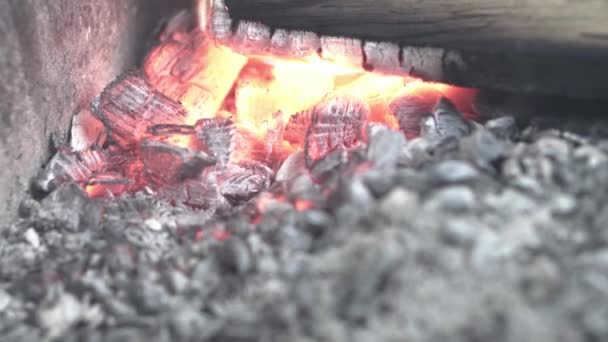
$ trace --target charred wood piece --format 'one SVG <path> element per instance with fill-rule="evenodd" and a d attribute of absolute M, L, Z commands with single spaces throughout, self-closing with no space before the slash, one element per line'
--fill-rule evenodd
<path fill-rule="evenodd" d="M 147 55 L 143 68 L 145 77 L 159 92 L 180 103 L 190 115 L 189 119 L 196 120 L 197 118 L 212 117 L 220 110 L 221 106 L 246 62 L 247 58 L 230 50 L 225 44 L 217 44 L 202 31 L 195 29 L 189 32 L 185 32 L 181 40 L 169 40 L 159 45 Z M 181 123 L 194 124 L 191 120 L 186 120 Z"/>
<path fill-rule="evenodd" d="M 287 30 L 309 30 L 321 35 L 352 37 L 378 42 L 391 42 L 407 48 L 403 50 L 403 69 L 427 79 L 461 86 L 521 92 L 549 93 L 584 98 L 606 98 L 608 42 L 604 23 L 608 22 L 608 13 L 602 0 L 569 2 L 567 6 L 548 6 L 545 0 L 529 0 L 517 3 L 501 1 L 488 2 L 479 0 L 463 2 L 404 0 L 317 0 L 313 1 L 293 0 L 225 0 L 231 15 L 236 20 L 259 21 L 271 27 L 280 27 Z M 435 49 L 426 47 L 443 47 L 446 49 Z"/>
<path fill-rule="evenodd" d="M 313 108 L 311 122 L 306 135 L 305 148 L 306 165 L 310 167 L 315 161 L 320 159 L 332 151 L 338 148 L 348 148 L 352 147 L 359 141 L 363 124 L 369 115 L 370 109 L 368 105 L 354 98 L 343 96 L 337 96 L 328 99 L 318 104 Z"/>
<path fill-rule="evenodd" d="M 94 173 L 103 171 L 107 165 L 107 158 L 105 153 L 97 149 L 92 149 L 81 152 L 65 151 L 58 151 L 34 181 L 34 185 L 38 190 L 49 193 L 59 185 L 71 181 L 82 183 L 88 180 Z"/>
<path fill-rule="evenodd" d="M 401 71 L 401 63 L 399 58 L 400 50 L 399 46 L 397 44 L 382 42 L 365 42 L 363 48 L 365 56 L 365 66 L 369 69 L 373 69 L 374 71 L 392 73 Z"/>
<path fill-rule="evenodd" d="M 462 137 L 471 133 L 471 127 L 468 121 L 463 116 L 449 99 L 442 97 L 436 106 L 428 117 L 422 121 L 421 128 L 421 136 L 432 143 L 438 143 L 448 138 L 455 138 Z"/>
<path fill-rule="evenodd" d="M 198 178 L 185 180 L 184 182 L 172 184 L 166 184 L 162 186 L 156 191 L 159 198 L 174 204 L 179 203 L 185 204 L 194 208 L 203 209 L 213 211 L 230 207 L 230 205 L 224 197 L 220 194 L 215 172 L 210 167 L 209 172 L 205 171 Z"/>
<path fill-rule="evenodd" d="M 433 109 L 441 97 L 441 93 L 438 91 L 429 87 L 425 88 L 416 87 L 412 89 L 406 88 L 403 93 L 397 96 L 389 105 L 390 110 L 397 120 L 401 129 L 409 139 L 419 136 L 421 122 Z"/>
<path fill-rule="evenodd" d="M 363 63 L 363 57 L 362 42 L 358 39 L 339 37 L 333 37 L 323 36 L 321 39 L 322 58 L 328 60 L 355 66 L 361 66 Z"/>
<path fill-rule="evenodd" d="M 291 116 L 285 128 L 283 138 L 287 141 L 294 145 L 299 146 L 303 146 L 306 138 L 306 134 L 309 126 L 311 123 L 312 110 L 305 111 L 299 112 Z"/>
<path fill-rule="evenodd" d="M 148 180 L 153 184 L 161 185 L 168 183 L 176 183 L 188 179 L 198 177 L 204 168 L 215 164 L 216 160 L 212 157 L 201 152 L 183 148 L 162 142 L 151 140 L 143 140 L 139 147 L 144 167 L 144 173 Z"/>
<path fill-rule="evenodd" d="M 445 50 L 438 48 L 434 48 L 406 47 L 402 49 L 402 56 L 401 69 L 409 75 L 428 81 L 444 81 L 444 58 Z"/>
<path fill-rule="evenodd" d="M 148 128 L 148 134 L 155 136 L 178 135 L 190 135 L 195 133 L 195 128 L 189 125 L 167 124 L 158 124 L 160 125 L 155 125 Z"/>
<path fill-rule="evenodd" d="M 236 130 L 233 141 L 233 147 L 230 156 L 230 162 L 237 164 L 241 162 L 254 161 L 262 163 L 274 170 L 278 168 L 283 160 L 289 155 L 289 151 L 282 146 L 280 139 L 280 132 L 271 133 L 261 138 L 249 130 L 240 128 Z"/>
<path fill-rule="evenodd" d="M 265 190 L 269 187 L 273 176 L 273 171 L 262 163 L 256 162 L 243 162 L 238 164 L 231 164 L 220 176 L 220 193 L 229 201 L 234 204 L 246 201 Z"/>
<path fill-rule="evenodd" d="M 108 194 L 117 195 L 124 193 L 127 189 L 127 188 L 133 184 L 133 180 L 125 177 L 121 174 L 116 172 L 106 172 L 95 175 L 84 182 L 85 188 L 90 197 L 100 197 Z"/>
<path fill-rule="evenodd" d="M 279 55 L 284 54 L 288 52 L 289 48 L 289 31 L 282 29 L 276 29 L 272 35 L 271 40 L 271 53 Z"/>
<path fill-rule="evenodd" d="M 215 39 L 222 41 L 229 40 L 232 35 L 232 20 L 229 12 L 224 0 L 212 0 L 212 11 L 211 26 L 213 34 Z M 206 29 L 204 26 L 202 29 Z"/>
<path fill-rule="evenodd" d="M 229 161 L 232 150 L 233 138 L 235 132 L 234 123 L 229 119 L 213 118 L 211 119 L 202 119 L 197 122 L 195 126 L 195 130 L 197 138 L 203 150 L 207 151 L 209 153 L 217 160 L 218 164 L 222 166 L 226 165 Z"/>
<path fill-rule="evenodd" d="M 321 48 L 321 43 L 320 39 L 318 35 L 312 32 L 300 31 L 291 31 L 288 36 L 288 40 L 289 44 L 288 46 L 290 54 L 295 57 L 304 57 L 312 55 L 316 55 L 320 52 Z"/>
<path fill-rule="evenodd" d="M 261 52 L 270 48 L 271 40 L 271 33 L 270 28 L 258 22 L 244 21 L 240 21 L 238 24 L 237 29 L 232 39 L 232 45 L 239 51 L 246 51 Z"/>
<path fill-rule="evenodd" d="M 127 73 L 111 83 L 93 103 L 93 111 L 96 117 L 102 121 L 109 135 L 124 147 L 133 145 L 146 135 L 148 127 L 160 124 L 179 124 L 183 122 L 187 114 L 180 104 L 168 98 L 157 91 L 137 73 Z"/>

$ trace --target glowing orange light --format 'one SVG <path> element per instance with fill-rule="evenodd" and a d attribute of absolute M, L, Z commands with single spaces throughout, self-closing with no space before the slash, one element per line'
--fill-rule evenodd
<path fill-rule="evenodd" d="M 393 129 L 402 129 L 409 139 L 418 135 L 418 117 L 413 115 L 411 122 L 397 114 L 399 101 L 414 101 L 420 109 L 418 115 L 423 116 L 430 110 L 441 96 L 447 97 L 471 120 L 471 105 L 475 90 L 455 87 L 449 85 L 427 82 L 401 74 L 374 73 L 364 69 L 362 65 L 349 65 L 345 59 L 324 60 L 320 55 L 314 54 L 298 58 L 271 55 L 268 51 L 248 52 L 232 47 L 230 42 L 214 41 L 198 29 L 177 39 L 164 41 L 149 54 L 144 64 L 144 75 L 157 89 L 170 98 L 180 102 L 189 114 L 183 124 L 193 125 L 201 118 L 229 118 L 235 127 L 230 153 L 230 162 L 259 161 L 276 170 L 288 155 L 304 148 L 304 140 L 315 106 L 328 98 L 351 97 L 366 103 L 370 110 L 365 119 L 369 122 L 381 123 Z M 197 140 L 188 135 L 175 135 L 164 140 L 177 146 L 198 149 Z M 314 203 L 304 200 L 296 200 L 293 204 L 298 211 L 314 208 Z M 265 211 L 269 201 L 259 200 L 258 205 L 261 212 Z M 136 163 L 130 166 L 136 175 L 141 169 L 141 165 Z M 409 126 L 409 132 L 402 126 Z"/>
<path fill-rule="evenodd" d="M 294 202 L 294 207 L 295 207 L 297 211 L 303 211 L 312 209 L 315 206 L 313 202 L 309 200 L 299 199 Z"/>

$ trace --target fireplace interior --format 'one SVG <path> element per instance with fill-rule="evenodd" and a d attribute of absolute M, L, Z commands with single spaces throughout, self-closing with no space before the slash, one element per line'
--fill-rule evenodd
<path fill-rule="evenodd" d="M 52 4 L 11 0 L 0 4 L 3 47 L 0 73 L 5 81 L 0 94 L 2 154 L 0 225 L 0 341 L 403 341 L 602 341 L 608 339 L 608 231 L 605 227 L 608 180 L 608 95 L 604 86 L 608 81 L 608 31 L 601 1 L 552 6 L 539 0 L 524 1 L 520 8 L 476 3 L 339 0 L 58 1 Z"/>

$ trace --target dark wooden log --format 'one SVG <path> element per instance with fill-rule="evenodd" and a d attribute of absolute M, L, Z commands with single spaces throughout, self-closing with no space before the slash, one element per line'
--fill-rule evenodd
<path fill-rule="evenodd" d="M 516 2 L 489 0 L 469 0 L 465 1 L 435 0 L 423 1 L 407 0 L 225 0 L 232 19 L 259 21 L 274 28 L 312 31 L 323 35 L 353 37 L 368 41 L 396 43 L 404 47 L 402 59 L 405 68 L 429 79 L 461 85 L 521 91 L 536 91 L 585 97 L 608 97 L 605 87 L 608 77 L 608 2 L 600 0 L 577 1 L 555 0 L 527 0 Z"/>

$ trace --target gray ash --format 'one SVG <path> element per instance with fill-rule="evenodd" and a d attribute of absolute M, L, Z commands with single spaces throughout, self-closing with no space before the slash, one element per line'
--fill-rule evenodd
<path fill-rule="evenodd" d="M 366 147 L 332 152 L 319 159 L 309 170 L 302 161 L 302 155 L 294 155 L 266 192 L 268 172 L 243 165 L 222 182 L 219 166 L 210 166 L 201 178 L 187 180 L 186 198 L 216 198 L 218 204 L 196 209 L 177 200 L 173 206 L 146 191 L 115 198 L 89 198 L 76 183 L 65 183 L 40 202 L 31 200 L 22 203 L 23 218 L 3 232 L 0 249 L 0 339 L 4 341 L 39 340 L 151 340 L 210 341 L 222 340 L 259 341 L 271 337 L 278 341 L 309 340 L 352 341 L 398 340 L 513 341 L 599 341 L 608 339 L 605 325 L 608 287 L 605 283 L 607 243 L 605 190 L 608 186 L 608 150 L 605 140 L 558 130 L 517 129 L 508 118 L 491 120 L 485 126 L 466 122 L 471 132 L 443 126 L 456 122 L 442 119 L 443 111 L 430 117 L 442 129 L 459 134 L 438 134 L 407 140 L 380 126 L 367 126 Z M 236 178 L 245 178 L 250 186 L 243 188 Z M 219 200 L 229 193 L 230 201 Z"/>

